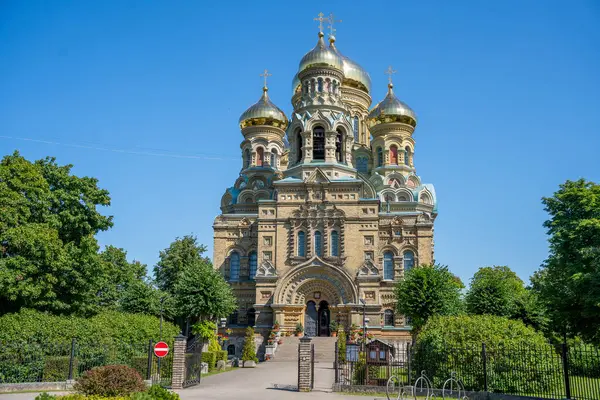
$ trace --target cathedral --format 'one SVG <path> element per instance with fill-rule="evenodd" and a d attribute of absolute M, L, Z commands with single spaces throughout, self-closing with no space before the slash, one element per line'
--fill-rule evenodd
<path fill-rule="evenodd" d="M 370 75 L 361 66 L 338 49 L 333 31 L 326 40 L 321 23 L 326 19 L 320 14 L 321 27 L 314 48 L 302 57 L 292 83 L 291 102 L 294 110 L 289 117 L 270 100 L 266 80 L 259 101 L 242 113 L 240 119 L 242 164 L 239 176 L 233 185 L 226 189 L 221 201 L 221 213 L 214 221 L 214 264 L 230 283 L 238 300 L 238 310 L 228 317 L 232 343 L 243 336 L 245 327 L 254 325 L 256 332 L 266 335 L 276 321 L 284 331 L 293 333 L 300 323 L 306 336 L 330 336 L 332 326 L 362 326 L 365 320 L 369 332 L 376 337 L 401 340 L 410 338 L 410 322 L 396 312 L 395 285 L 410 268 L 433 263 L 433 226 L 437 213 L 437 200 L 433 185 L 424 183 L 417 174 L 414 161 L 416 148 L 413 136 L 417 123 L 416 113 L 394 94 L 391 73 L 385 97 L 372 107 L 372 91 Z"/>

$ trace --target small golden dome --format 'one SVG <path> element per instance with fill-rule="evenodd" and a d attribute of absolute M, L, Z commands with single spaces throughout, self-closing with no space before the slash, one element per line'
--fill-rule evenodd
<path fill-rule="evenodd" d="M 323 38 L 324 34 L 319 31 L 319 39 L 317 45 L 302 58 L 299 65 L 299 73 L 309 68 L 316 67 L 331 67 L 339 70 L 343 70 L 343 60 L 337 52 L 327 46 Z"/>
<path fill-rule="evenodd" d="M 285 130 L 288 124 L 288 120 L 284 112 L 271 102 L 267 93 L 268 89 L 265 85 L 263 88 L 263 93 L 259 101 L 247 109 L 240 117 L 239 122 L 241 128 L 258 125 L 265 125 L 277 127 Z"/>
<path fill-rule="evenodd" d="M 371 78 L 367 71 L 354 61 L 345 56 L 339 51 L 335 45 L 335 38 L 332 34 L 329 39 L 330 43 L 330 47 L 339 54 L 342 59 L 343 63 L 344 80 L 343 85 L 357 88 L 370 94 L 371 88 Z"/>
<path fill-rule="evenodd" d="M 393 83 L 388 83 L 388 93 L 385 98 L 372 109 L 368 115 L 368 119 L 371 126 L 385 123 L 398 122 L 408 124 L 416 128 L 417 118 L 415 112 L 406 104 L 398 99 L 393 92 Z"/>

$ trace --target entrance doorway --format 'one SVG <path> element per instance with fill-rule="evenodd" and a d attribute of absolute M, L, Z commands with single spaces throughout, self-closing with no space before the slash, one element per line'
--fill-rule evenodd
<path fill-rule="evenodd" d="M 330 311 L 328 307 L 328 303 L 325 301 L 321 301 L 319 305 L 318 316 L 318 336 L 330 336 L 330 331 L 329 327 L 330 323 Z"/>
<path fill-rule="evenodd" d="M 304 331 L 304 335 L 308 337 L 313 337 L 317 336 L 318 331 L 317 326 L 318 328 L 318 314 L 315 302 L 313 301 L 309 301 L 306 306 L 305 317 L 304 319 L 305 323 Z"/>

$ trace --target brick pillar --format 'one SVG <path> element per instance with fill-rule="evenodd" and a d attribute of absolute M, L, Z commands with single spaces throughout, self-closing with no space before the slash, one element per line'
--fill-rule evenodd
<path fill-rule="evenodd" d="M 301 392 L 307 392 L 311 391 L 312 370 L 311 347 L 311 337 L 301 337 L 299 346 L 298 371 L 298 390 Z"/>
<path fill-rule="evenodd" d="M 172 389 L 182 389 L 184 383 L 186 371 L 185 370 L 185 355 L 186 351 L 187 341 L 186 337 L 181 334 L 175 337 L 173 353 L 172 380 Z"/>

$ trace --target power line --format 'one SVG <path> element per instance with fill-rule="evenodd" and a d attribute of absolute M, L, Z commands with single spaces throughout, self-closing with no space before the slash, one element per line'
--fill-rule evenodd
<path fill-rule="evenodd" d="M 86 145 L 74 143 L 65 143 L 47 140 L 10 136 L 0 135 L 0 138 L 17 140 L 62 146 L 95 150 L 112 152 L 124 154 L 129 154 L 151 156 L 165 157 L 189 159 L 218 160 L 226 161 L 227 160 L 240 160 L 238 158 L 216 155 L 203 154 L 189 155 L 171 152 L 168 150 L 150 149 L 154 151 L 145 151 L 129 150 L 106 146 L 94 145 Z"/>

